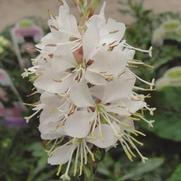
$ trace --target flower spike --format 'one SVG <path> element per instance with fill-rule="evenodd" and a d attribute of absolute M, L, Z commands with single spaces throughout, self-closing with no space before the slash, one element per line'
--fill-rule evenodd
<path fill-rule="evenodd" d="M 27 121 L 38 115 L 39 121 L 39 130 L 41 134 L 41 138 L 47 142 L 48 163 L 52 165 L 58 165 L 57 175 L 63 180 L 70 180 L 72 176 L 82 175 L 84 171 L 84 166 L 96 162 L 96 150 L 101 149 L 106 151 L 120 144 L 129 160 L 132 161 L 138 155 L 144 163 L 147 159 L 138 148 L 144 144 L 138 140 L 137 136 L 145 136 L 145 134 L 136 129 L 134 125 L 142 121 L 146 122 L 150 127 L 153 127 L 154 120 L 147 120 L 143 115 L 147 110 L 152 116 L 156 108 L 150 108 L 144 100 L 151 97 L 148 95 L 138 94 L 142 91 L 154 91 L 155 79 L 149 82 L 136 75 L 131 68 L 132 66 L 137 67 L 142 66 L 151 67 L 143 62 L 134 59 L 136 51 L 147 53 L 152 57 L 152 46 L 147 50 L 136 48 L 126 43 L 124 36 L 126 29 L 125 24 L 118 22 L 112 18 L 106 19 L 105 14 L 105 8 L 106 4 L 105 1 L 99 14 L 93 14 L 91 7 L 91 3 L 84 1 L 74 0 L 81 13 L 79 22 L 71 12 L 69 7 L 65 0 L 60 0 L 60 6 L 59 15 L 55 16 L 49 13 L 50 19 L 48 22 L 51 32 L 47 34 L 36 47 L 39 54 L 32 62 L 33 66 L 25 70 L 22 76 L 30 79 L 36 89 L 32 95 L 36 93 L 41 94 L 39 104 L 32 105 L 34 113 L 30 116 L 26 117 Z M 146 85 L 146 88 L 136 86 L 136 80 Z"/>

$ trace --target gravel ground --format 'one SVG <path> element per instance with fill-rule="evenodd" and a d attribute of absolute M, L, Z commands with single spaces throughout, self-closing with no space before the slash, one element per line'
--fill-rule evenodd
<path fill-rule="evenodd" d="M 18 20 L 24 17 L 33 16 L 41 17 L 46 20 L 48 17 L 48 10 L 49 8 L 52 12 L 53 11 L 57 10 L 58 6 L 58 0 L 0 0 L 0 30 L 4 29 L 7 26 L 12 24 Z M 156 12 L 170 11 L 181 12 L 181 0 L 145 0 L 145 7 L 153 9 Z M 126 16 L 121 15 L 118 11 L 119 6 L 118 1 L 120 0 L 106 0 L 108 5 L 107 7 L 107 11 L 112 17 L 128 23 L 130 22 L 130 18 Z M 71 0 L 67 1 L 71 4 Z"/>

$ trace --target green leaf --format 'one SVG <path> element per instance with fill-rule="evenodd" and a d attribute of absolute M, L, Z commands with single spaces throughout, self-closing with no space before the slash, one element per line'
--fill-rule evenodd
<path fill-rule="evenodd" d="M 33 171 L 33 176 L 35 176 L 37 174 L 46 167 L 47 163 L 47 155 L 42 145 L 43 144 L 37 143 L 32 144 L 31 146 L 29 146 L 28 150 L 32 152 L 32 155 L 38 159 L 36 167 Z"/>
<path fill-rule="evenodd" d="M 144 174 L 152 171 L 156 169 L 161 166 L 164 162 L 164 159 L 162 158 L 155 158 L 157 157 L 150 159 L 145 163 L 140 163 L 136 164 L 134 168 L 128 171 L 128 174 L 125 175 L 119 180 L 122 181 L 134 178 L 140 176 Z"/>
<path fill-rule="evenodd" d="M 181 87 L 167 87 L 162 90 L 163 91 L 157 92 L 155 93 L 153 97 L 153 106 L 157 108 L 157 109 L 154 116 L 150 118 L 155 120 L 154 127 L 152 128 L 145 127 L 160 137 L 176 141 L 181 141 L 181 136 L 180 132 L 181 124 L 181 114 L 180 110 L 181 106 L 181 96 L 180 91 L 181 93 Z"/>
<path fill-rule="evenodd" d="M 84 169 L 84 178 L 85 180 L 94 181 L 94 176 L 93 169 L 91 165 L 87 166 L 85 166 Z"/>
<path fill-rule="evenodd" d="M 164 113 L 159 113 L 154 116 L 154 117 L 156 121 L 154 125 L 154 128 L 149 130 L 157 135 L 162 138 L 168 139 L 176 141 L 181 141 L 181 136 L 180 132 L 181 122 L 180 123 L 181 118 L 181 114 L 175 114 L 166 112 Z"/>
<path fill-rule="evenodd" d="M 181 55 L 181 51 L 175 46 L 168 45 L 164 45 L 164 48 L 155 48 L 153 54 L 153 59 L 152 57 L 151 61 L 154 67 L 155 72 L 156 71 L 161 67 L 164 65 L 168 64 L 168 63 L 172 62 L 172 60 L 176 57 L 180 57 Z"/>
<path fill-rule="evenodd" d="M 173 172 L 171 176 L 168 180 L 169 181 L 180 181 L 181 179 L 181 164 L 179 164 L 176 168 L 174 172 Z"/>

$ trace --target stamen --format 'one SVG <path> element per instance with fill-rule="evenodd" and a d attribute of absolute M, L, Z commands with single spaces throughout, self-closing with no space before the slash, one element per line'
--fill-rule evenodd
<path fill-rule="evenodd" d="M 117 131 L 113 124 L 111 122 L 108 116 L 104 114 L 101 114 L 105 119 L 107 122 L 111 127 L 115 135 L 115 136 L 119 138 L 120 136 Z"/>
<path fill-rule="evenodd" d="M 154 114 L 154 110 L 155 112 L 156 108 L 150 108 L 147 106 L 144 107 L 149 111 L 151 116 L 155 115 Z"/>
<path fill-rule="evenodd" d="M 129 138 L 129 142 L 139 155 L 141 158 L 143 163 L 145 163 L 146 160 L 148 160 L 148 158 L 144 157 L 135 145 L 129 137 L 128 140 Z"/>
<path fill-rule="evenodd" d="M 103 139 L 102 126 L 101 125 L 100 114 L 97 115 L 98 119 L 96 120 L 98 120 L 98 124 L 99 132 L 101 139 Z"/>
<path fill-rule="evenodd" d="M 156 89 L 151 88 L 147 89 L 135 86 L 134 87 L 135 90 L 146 91 L 154 91 Z"/>
<path fill-rule="evenodd" d="M 129 134 L 125 133 L 125 136 L 133 140 L 133 141 L 141 146 L 143 146 L 143 143 L 142 143 Z"/>
<path fill-rule="evenodd" d="M 135 129 L 134 130 L 130 130 L 128 131 L 136 136 L 140 135 L 143 136 L 147 136 L 145 134 L 140 131 L 139 131 Z"/>
<path fill-rule="evenodd" d="M 135 157 L 137 156 L 133 153 L 133 152 L 128 144 L 129 142 L 127 144 L 126 140 L 127 141 L 126 139 L 125 141 L 123 136 L 122 140 L 124 144 L 125 144 L 127 149 L 132 156 Z"/>
<path fill-rule="evenodd" d="M 109 117 L 115 121 L 117 121 L 118 124 L 124 126 L 128 127 L 130 125 L 124 122 L 122 122 L 110 114 L 108 114 Z"/>
<path fill-rule="evenodd" d="M 60 178 L 65 181 L 67 181 L 71 180 L 69 175 L 67 174 L 63 174 Z"/>
<path fill-rule="evenodd" d="M 135 115 L 144 121 L 150 126 L 148 127 L 153 127 L 153 122 L 154 124 L 155 120 L 148 120 L 142 116 L 140 115 Z"/>
<path fill-rule="evenodd" d="M 27 123 L 36 115 L 42 110 L 42 109 L 43 108 L 39 109 L 34 113 L 30 116 L 28 117 L 23 118 L 25 119 Z"/>
<path fill-rule="evenodd" d="M 141 48 L 136 48 L 130 45 L 125 42 L 126 43 L 122 46 L 126 46 L 124 47 L 127 48 L 131 49 L 145 53 L 148 53 L 151 58 L 152 56 L 152 46 L 148 49 L 150 50 L 139 49 Z"/>
<path fill-rule="evenodd" d="M 93 138 L 94 136 L 94 132 L 97 124 L 97 120 L 95 119 L 93 124 L 91 134 Z"/>
<path fill-rule="evenodd" d="M 72 150 L 68 163 L 65 173 L 60 177 L 63 179 L 71 180 L 70 179 L 70 178 L 68 174 L 72 160 L 73 152 L 74 154 L 75 149 L 72 149 Z"/>
<path fill-rule="evenodd" d="M 84 164 L 86 165 L 88 160 L 87 157 L 87 152 L 85 147 L 85 143 L 82 143 L 83 150 L 84 154 L 84 159 L 85 157 Z"/>
<path fill-rule="evenodd" d="M 55 147 L 56 147 L 58 139 L 56 139 L 53 144 L 49 151 L 46 153 L 50 156 Z"/>
<path fill-rule="evenodd" d="M 38 91 L 34 91 L 34 92 L 26 96 L 29 97 L 33 96 L 40 93 Z"/>
<path fill-rule="evenodd" d="M 80 160 L 81 158 L 80 165 L 80 171 L 79 176 L 81 176 L 83 171 L 83 163 L 84 159 L 83 152 L 82 144 L 81 143 L 80 150 Z"/>
<path fill-rule="evenodd" d="M 92 161 L 95 161 L 95 159 L 94 155 L 91 151 L 87 145 L 86 141 L 85 143 L 85 146 L 92 159 Z"/>
<path fill-rule="evenodd" d="M 61 172 L 62 166 L 63 165 L 59 165 L 56 175 L 59 176 Z"/>
<path fill-rule="evenodd" d="M 130 150 L 129 146 L 127 144 L 125 145 L 124 146 L 125 142 L 124 144 L 122 140 L 120 140 L 120 142 L 125 153 L 130 161 L 133 161 L 131 153 L 129 152 Z"/>
<path fill-rule="evenodd" d="M 155 84 L 155 79 L 154 79 L 150 82 L 146 81 L 142 79 L 138 76 L 135 74 L 136 78 L 143 83 L 144 83 L 150 86 L 150 88 L 152 91 Z"/>
<path fill-rule="evenodd" d="M 33 104 L 27 103 L 23 103 L 25 106 L 36 107 L 39 105 L 37 104 Z"/>
<path fill-rule="evenodd" d="M 136 61 L 135 61 L 131 60 L 133 61 L 128 61 L 129 64 L 138 65 L 142 65 L 149 68 L 153 69 L 153 66 L 146 64 L 144 62 Z"/>
<path fill-rule="evenodd" d="M 75 162 L 74 167 L 74 176 L 76 176 L 78 164 L 79 154 L 80 146 L 79 144 L 76 152 Z"/>

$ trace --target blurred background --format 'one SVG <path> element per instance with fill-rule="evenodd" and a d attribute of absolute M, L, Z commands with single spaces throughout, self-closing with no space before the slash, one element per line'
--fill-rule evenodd
<path fill-rule="evenodd" d="M 150 81 L 153 76 L 156 80 L 156 90 L 152 92 L 147 91 L 142 93 L 146 95 L 152 95 L 152 98 L 147 100 L 150 105 L 157 108 L 154 116 L 144 115 L 149 119 L 155 119 L 154 128 L 150 128 L 146 125 L 142 124 L 136 125 L 138 129 L 146 133 L 146 137 L 139 139 L 143 141 L 144 146 L 140 148 L 143 154 L 150 159 L 144 164 L 138 159 L 133 162 L 128 161 L 121 148 L 121 147 L 104 154 L 100 153 L 100 161 L 97 166 L 97 170 L 95 174 L 95 181 L 121 181 L 125 180 L 132 181 L 181 181 L 181 0 L 107 0 L 107 15 L 125 23 L 127 26 L 126 38 L 129 44 L 146 49 L 153 45 L 153 56 L 151 59 L 146 55 L 138 53 L 134 59 L 142 60 L 153 67 L 139 66 L 136 70 L 137 74 Z M 44 147 L 48 143 L 40 141 L 40 136 L 37 128 L 38 124 L 38 119 L 32 119 L 28 125 L 23 117 L 30 115 L 31 111 L 31 104 L 38 100 L 38 96 L 31 95 L 33 91 L 31 83 L 21 77 L 23 70 L 31 65 L 30 59 L 36 57 L 37 53 L 34 46 L 49 30 L 47 26 L 48 14 L 48 10 L 57 15 L 59 2 L 55 0 L 0 0 L 0 181 L 48 181 L 59 180 L 56 176 L 56 168 L 47 165 L 47 157 Z M 73 12 L 77 11 L 70 0 L 68 1 Z M 84 180 L 83 178 L 73 178 L 73 181 Z"/>

